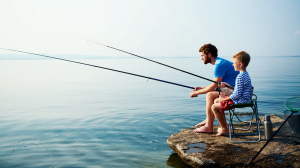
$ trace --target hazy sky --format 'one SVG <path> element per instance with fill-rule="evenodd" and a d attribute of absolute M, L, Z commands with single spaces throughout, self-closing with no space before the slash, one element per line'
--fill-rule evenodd
<path fill-rule="evenodd" d="M 54 54 L 96 55 L 107 56 L 116 56 L 127 55 L 118 51 L 89 42 L 87 39 L 101 43 L 146 57 L 157 57 L 161 56 L 176 57 L 183 57 L 198 56 L 200 47 L 206 43 L 211 43 L 217 46 L 220 56 L 229 56 L 241 50 L 248 51 L 251 56 L 300 56 L 300 0 L 294 0 L 204 0 L 76 0 L 0 0 L 0 48 L 7 48 L 49 55 Z M 0 54 L 13 53 L 8 51 L 0 50 Z"/>

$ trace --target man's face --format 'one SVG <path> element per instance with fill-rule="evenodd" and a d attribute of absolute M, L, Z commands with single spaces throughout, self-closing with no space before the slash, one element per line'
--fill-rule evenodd
<path fill-rule="evenodd" d="M 209 56 L 210 52 L 209 54 L 204 54 L 204 52 L 201 52 L 201 58 L 204 62 L 204 64 L 210 63 L 211 61 L 210 57 Z"/>

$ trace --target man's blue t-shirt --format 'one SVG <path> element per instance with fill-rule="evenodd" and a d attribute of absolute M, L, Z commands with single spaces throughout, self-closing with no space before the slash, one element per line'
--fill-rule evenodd
<path fill-rule="evenodd" d="M 235 71 L 233 65 L 233 63 L 225 59 L 217 57 L 215 61 L 214 74 L 215 78 L 223 77 L 222 80 L 222 82 L 226 82 L 232 86 L 235 86 L 235 80 L 237 76 L 239 73 L 239 71 Z"/>

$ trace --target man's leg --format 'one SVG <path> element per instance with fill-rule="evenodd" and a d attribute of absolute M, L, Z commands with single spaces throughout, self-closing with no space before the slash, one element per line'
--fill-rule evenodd
<path fill-rule="evenodd" d="M 212 92 L 208 92 L 206 96 L 206 116 L 205 125 L 202 127 L 194 130 L 194 132 L 198 133 L 199 132 L 203 132 L 212 133 L 213 131 L 214 114 L 213 113 L 211 107 L 214 103 L 214 101 L 217 97 L 218 99 L 219 93 L 215 91 Z M 200 122 L 199 124 L 201 124 Z"/>

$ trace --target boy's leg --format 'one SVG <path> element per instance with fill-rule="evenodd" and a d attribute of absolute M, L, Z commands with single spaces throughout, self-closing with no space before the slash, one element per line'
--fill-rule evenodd
<path fill-rule="evenodd" d="M 212 109 L 216 118 L 220 124 L 221 128 L 218 129 L 217 137 L 218 136 L 220 136 L 221 135 L 229 132 L 228 125 L 227 125 L 225 116 L 223 110 L 221 110 L 221 106 L 220 103 L 215 103 L 214 105 L 213 103 Z"/>
<path fill-rule="evenodd" d="M 224 110 L 221 109 L 221 107 L 220 107 L 220 111 L 222 114 L 228 128 L 228 124 L 227 124 Z M 220 105 L 220 101 L 224 100 L 220 98 L 216 98 L 218 99 L 215 99 L 215 103 L 213 104 L 219 103 Z"/>

